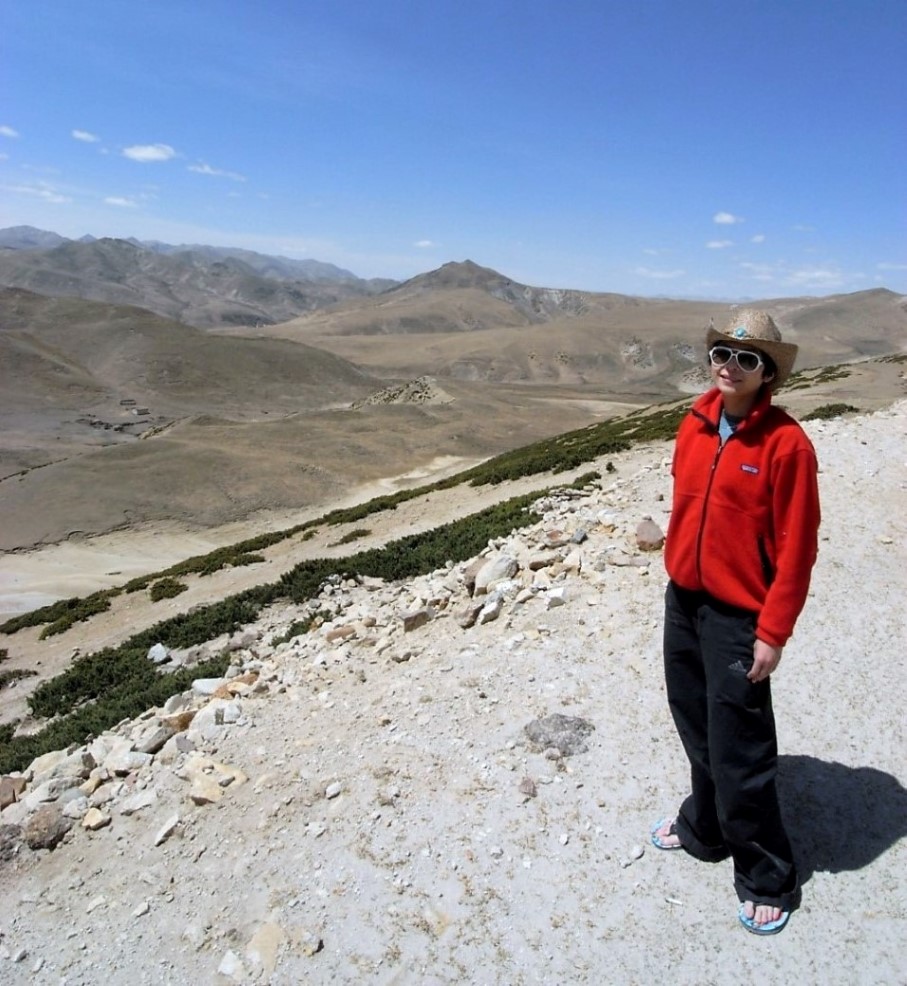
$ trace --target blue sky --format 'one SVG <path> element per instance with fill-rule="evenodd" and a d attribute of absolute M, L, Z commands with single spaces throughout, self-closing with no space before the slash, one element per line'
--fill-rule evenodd
<path fill-rule="evenodd" d="M 472 259 L 526 284 L 645 295 L 731 299 L 828 294 L 884 286 L 907 294 L 905 61 L 907 5 L 903 0 L 481 0 L 350 0 L 346 3 L 270 0 L 5 0 L 0 18 L 0 226 L 28 224 L 69 236 L 133 236 L 175 243 L 207 243 L 332 262 L 365 277 L 407 278 L 452 260 Z"/>

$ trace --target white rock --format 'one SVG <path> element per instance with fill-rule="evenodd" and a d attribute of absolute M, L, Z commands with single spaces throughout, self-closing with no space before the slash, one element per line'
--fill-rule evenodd
<path fill-rule="evenodd" d="M 156 643 L 147 651 L 147 659 L 156 664 L 161 664 L 167 662 L 170 658 L 170 653 L 166 646 L 161 643 Z"/>
<path fill-rule="evenodd" d="M 174 814 L 162 825 L 155 836 L 153 845 L 157 846 L 161 845 L 173 833 L 180 821 L 180 814 Z"/>

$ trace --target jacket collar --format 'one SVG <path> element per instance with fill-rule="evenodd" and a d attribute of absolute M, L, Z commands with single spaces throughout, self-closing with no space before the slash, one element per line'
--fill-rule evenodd
<path fill-rule="evenodd" d="M 716 432 L 723 407 L 723 400 L 720 391 L 717 387 L 713 387 L 697 399 L 692 406 L 692 412 L 707 423 Z M 754 405 L 738 427 L 738 431 L 744 428 L 751 429 L 757 426 L 764 418 L 771 405 L 772 392 L 768 387 L 763 387 L 758 396 Z"/>

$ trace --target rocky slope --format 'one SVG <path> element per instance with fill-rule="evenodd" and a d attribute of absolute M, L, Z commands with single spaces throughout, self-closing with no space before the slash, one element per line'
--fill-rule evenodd
<path fill-rule="evenodd" d="M 0 974 L 9 983 L 603 983 L 785 981 L 896 983 L 903 965 L 906 815 L 899 654 L 903 649 L 902 596 L 907 402 L 870 416 L 809 424 L 822 468 L 822 547 L 807 607 L 775 679 L 782 798 L 805 883 L 803 906 L 779 939 L 755 940 L 738 927 L 728 864 L 706 867 L 681 854 L 660 854 L 647 843 L 648 825 L 683 797 L 686 768 L 665 707 L 659 659 L 660 603 L 664 580 L 659 551 L 640 551 L 638 525 L 648 516 L 663 529 L 668 514 L 670 446 L 660 444 L 612 458 L 618 470 L 593 487 L 540 500 L 542 522 L 489 545 L 481 558 L 403 584 L 332 582 L 309 607 L 274 607 L 232 639 L 209 643 L 233 651 L 231 670 L 81 748 L 42 758 L 20 779 L 6 779 L 2 827 Z M 312 608 L 331 614 L 318 630 L 281 642 L 289 626 Z M 154 652 L 148 660 L 191 661 L 199 654 Z"/>

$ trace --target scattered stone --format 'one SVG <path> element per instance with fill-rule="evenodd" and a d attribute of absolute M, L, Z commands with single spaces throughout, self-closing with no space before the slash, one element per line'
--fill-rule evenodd
<path fill-rule="evenodd" d="M 407 633 L 411 632 L 423 626 L 432 620 L 434 616 L 433 611 L 429 608 L 422 608 L 417 610 L 406 613 L 402 615 L 403 631 Z"/>
<path fill-rule="evenodd" d="M 332 643 L 340 641 L 344 641 L 355 637 L 357 632 L 355 626 L 345 625 L 328 630 L 325 634 L 326 641 Z"/>
<path fill-rule="evenodd" d="M 246 979 L 246 971 L 240 959 L 232 950 L 228 950 L 222 958 L 217 970 L 219 974 L 235 981 L 240 982 Z"/>
<path fill-rule="evenodd" d="M 313 931 L 303 930 L 298 936 L 299 949 L 304 956 L 309 957 L 313 956 L 322 950 L 324 946 L 322 938 Z"/>
<path fill-rule="evenodd" d="M 89 831 L 97 831 L 109 825 L 112 820 L 111 816 L 103 814 L 98 808 L 92 807 L 85 813 L 81 823 L 83 828 Z"/>
<path fill-rule="evenodd" d="M 218 689 L 226 683 L 225 678 L 216 678 L 212 679 L 197 679 L 192 682 L 192 691 L 195 695 L 202 696 L 213 696 Z"/>
<path fill-rule="evenodd" d="M 545 532 L 542 538 L 543 546 L 550 548 L 554 548 L 563 547 L 571 543 L 571 535 L 561 530 L 553 529 Z"/>
<path fill-rule="evenodd" d="M 0 827 L 0 862 L 12 859 L 18 851 L 23 835 L 21 826 L 13 824 L 2 824 Z"/>
<path fill-rule="evenodd" d="M 665 540 L 665 534 L 657 524 L 653 521 L 651 517 L 645 517 L 639 524 L 636 529 L 636 544 L 639 549 L 643 551 L 657 551 L 663 548 Z"/>
<path fill-rule="evenodd" d="M 543 569 L 548 568 L 560 561 L 560 555 L 556 552 L 545 552 L 547 553 L 533 555 L 529 560 L 527 567 L 529 570 L 534 572 Z"/>
<path fill-rule="evenodd" d="M 564 587 L 561 586 L 548 590 L 546 596 L 546 609 L 549 610 L 565 605 L 567 598 L 567 592 Z"/>
<path fill-rule="evenodd" d="M 486 594 L 495 583 L 510 579 L 519 571 L 519 564 L 515 558 L 504 555 L 486 561 L 476 574 L 474 588 L 474 595 Z"/>
<path fill-rule="evenodd" d="M 147 659 L 158 666 L 171 660 L 171 654 L 167 647 L 161 643 L 156 643 L 147 651 Z"/>
<path fill-rule="evenodd" d="M 556 749 L 565 757 L 588 750 L 586 739 L 595 729 L 595 725 L 584 719 L 556 713 L 543 718 L 534 720 L 525 727 L 525 732 L 535 747 L 540 750 Z"/>
<path fill-rule="evenodd" d="M 535 798 L 537 795 L 537 788 L 535 782 L 528 776 L 522 779 L 519 785 L 519 792 L 528 798 Z"/>
<path fill-rule="evenodd" d="M 73 820 L 64 816 L 61 807 L 56 804 L 49 804 L 41 807 L 27 820 L 22 830 L 24 840 L 31 850 L 48 849 L 54 849 L 62 840 L 72 827 Z"/>
<path fill-rule="evenodd" d="M 478 615 L 477 622 L 480 625 L 486 624 L 495 620 L 500 616 L 503 608 L 503 596 L 495 591 L 488 599 L 481 609 Z"/>
<path fill-rule="evenodd" d="M 11 776 L 5 775 L 0 780 L 0 810 L 18 801 L 21 795 L 26 788 L 27 784 L 25 777 L 21 776 Z"/>
<path fill-rule="evenodd" d="M 137 812 L 154 805 L 158 800 L 156 791 L 152 788 L 145 788 L 125 798 L 119 805 L 119 813 L 127 817 Z"/>
<path fill-rule="evenodd" d="M 474 626 L 478 618 L 484 607 L 484 602 L 479 602 L 471 601 L 465 608 L 456 619 L 459 626 L 463 629 L 468 629 Z"/>
<path fill-rule="evenodd" d="M 285 939 L 283 931 L 276 923 L 266 923 L 257 928 L 245 949 L 245 956 L 250 963 L 261 968 L 268 977 L 272 976 L 276 968 L 278 951 Z"/>
<path fill-rule="evenodd" d="M 159 846 L 164 842 L 172 835 L 180 821 L 180 815 L 174 814 L 163 824 L 156 834 L 153 842 L 154 846 Z"/>
<path fill-rule="evenodd" d="M 91 807 L 89 800 L 84 795 L 62 803 L 62 808 L 64 816 L 75 820 L 79 820 L 83 819 Z"/>
<path fill-rule="evenodd" d="M 165 744 L 176 732 L 174 728 L 161 722 L 157 722 L 140 730 L 134 741 L 136 752 L 152 755 L 158 753 Z"/>
<path fill-rule="evenodd" d="M 332 782 L 325 787 L 325 797 L 328 799 L 333 799 L 339 796 L 343 789 L 341 782 Z"/>

